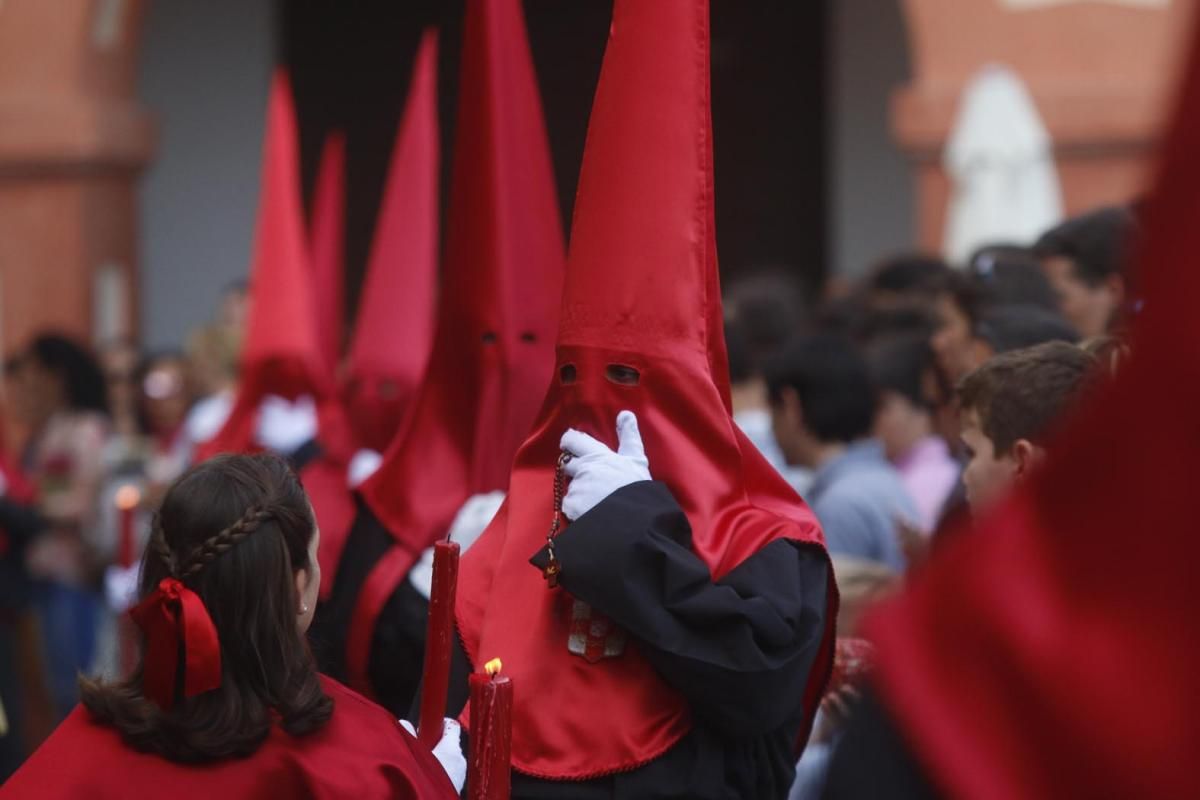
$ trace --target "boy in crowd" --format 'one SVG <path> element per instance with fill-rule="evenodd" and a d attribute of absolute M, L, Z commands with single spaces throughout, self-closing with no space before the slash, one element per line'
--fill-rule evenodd
<path fill-rule="evenodd" d="M 1056 341 L 998 355 L 965 377 L 958 388 L 962 418 L 962 438 L 968 461 L 963 478 L 972 513 L 977 514 L 994 504 L 1016 482 L 1024 479 L 1045 454 L 1046 440 L 1054 424 L 1075 401 L 1098 366 L 1095 357 L 1079 347 Z"/>

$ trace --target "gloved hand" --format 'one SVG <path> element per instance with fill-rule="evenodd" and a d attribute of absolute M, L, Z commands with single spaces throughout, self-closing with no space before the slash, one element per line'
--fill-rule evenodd
<path fill-rule="evenodd" d="M 316 436 L 318 425 L 314 399 L 308 395 L 302 395 L 293 402 L 277 395 L 268 395 L 260 405 L 256 437 L 260 445 L 282 456 L 289 456 Z"/>
<path fill-rule="evenodd" d="M 467 772 L 467 762 L 461 746 L 461 725 L 455 720 L 447 718 L 443 721 L 443 735 L 437 746 L 433 749 L 433 754 L 448 775 L 457 793 L 461 793 L 465 783 Z M 400 720 L 401 726 L 412 736 L 416 737 L 416 730 L 408 720 Z"/>
<path fill-rule="evenodd" d="M 577 519 L 618 489 L 635 482 L 651 480 L 648 464 L 635 415 L 629 411 L 622 411 L 617 416 L 616 425 L 618 440 L 618 449 L 615 453 L 606 445 L 585 433 L 572 429 L 564 433 L 560 442 L 561 449 L 574 457 L 565 466 L 565 472 L 571 479 L 568 490 L 563 499 L 562 508 L 564 514 L 570 521 Z"/>
<path fill-rule="evenodd" d="M 460 545 L 460 553 L 465 554 L 489 525 L 505 499 L 505 491 L 495 491 L 473 495 L 467 500 L 458 512 L 450 527 L 447 537 L 451 541 Z M 433 571 L 434 548 L 430 547 L 425 550 L 409 573 L 409 582 L 426 600 L 430 600 Z"/>
<path fill-rule="evenodd" d="M 137 603 L 139 570 L 139 565 L 135 564 L 128 567 L 124 567 L 114 564 L 106 568 L 104 576 L 105 597 L 109 607 L 115 614 L 122 614 Z"/>

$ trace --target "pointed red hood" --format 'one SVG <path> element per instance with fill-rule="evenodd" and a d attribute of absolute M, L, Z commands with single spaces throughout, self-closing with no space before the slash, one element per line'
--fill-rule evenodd
<path fill-rule="evenodd" d="M 445 533 L 459 507 L 471 494 L 505 488 L 512 458 L 531 423 L 550 373 L 564 259 L 559 213 L 540 100 L 518 0 L 469 0 L 467 7 L 445 259 L 434 349 L 417 398 L 378 472 L 361 488 L 362 496 L 379 519 L 414 556 Z"/>
<path fill-rule="evenodd" d="M 870 630 L 881 647 L 877 681 L 883 699 L 928 774 L 947 796 L 991 798 L 1071 796 L 1176 797 L 1195 795 L 1194 748 L 1200 737 L 1200 631 L 1195 622 L 1195 574 L 1200 548 L 1194 525 L 1195 476 L 1187 467 L 1200 443 L 1195 420 L 1200 397 L 1200 317 L 1196 313 L 1200 274 L 1188 256 L 1200 250 L 1200 151 L 1200 31 L 1198 27 L 1180 107 L 1150 203 L 1138 271 L 1146 308 L 1134 325 L 1132 358 L 1054 444 L 1046 467 L 967 537 L 932 563 L 910 591 L 872 619 Z"/>
<path fill-rule="evenodd" d="M 350 419 L 361 445 L 383 452 L 391 441 L 416 390 L 429 353 L 433 334 L 437 277 L 438 204 L 437 33 L 431 29 L 424 34 L 415 60 L 409 94 L 397 134 L 358 311 L 353 342 L 350 348 L 344 395 Z"/>
<path fill-rule="evenodd" d="M 315 325 L 315 306 L 312 295 L 312 276 L 301 205 L 297 128 L 289 79 L 281 68 L 272 77 L 267 115 L 260 202 L 253 248 L 249 310 L 242 354 L 237 398 L 229 418 L 215 437 L 200 447 L 201 458 L 222 452 L 241 452 L 253 448 L 259 403 L 269 393 L 293 399 L 303 394 L 325 395 L 328 385 Z"/>
<path fill-rule="evenodd" d="M 310 227 L 310 243 L 312 255 L 314 294 L 318 339 L 327 373 L 331 378 L 336 372 L 341 354 L 341 342 L 344 328 L 345 164 L 345 135 L 337 130 L 327 137 L 323 146 L 314 193 Z"/>
<path fill-rule="evenodd" d="M 634 768 L 664 753 L 691 728 L 685 701 L 664 682 L 634 648 L 592 665 L 568 652 L 562 590 L 551 590 L 528 560 L 543 544 L 553 513 L 553 478 L 562 432 L 575 426 L 613 445 L 614 418 L 622 408 L 637 412 L 653 474 L 671 489 L 692 523 L 694 549 L 719 578 L 770 541 L 787 538 L 822 547 L 821 532 L 807 507 L 743 437 L 730 419 L 713 222 L 713 182 L 709 93 L 709 25 L 707 0 L 618 0 L 590 122 L 575 211 L 557 351 L 557 369 L 533 432 L 518 453 L 505 506 L 463 562 L 459 583 L 459 628 L 472 663 L 499 656 L 516 685 L 533 688 L 518 694 L 513 711 L 512 765 L 523 772 L 553 779 L 580 779 Z M 810 715 L 829 672 L 832 627 L 805 699 Z M 613 366 L 634 368 L 640 377 L 636 386 L 609 380 Z M 830 624 L 837 609 L 831 574 Z"/>

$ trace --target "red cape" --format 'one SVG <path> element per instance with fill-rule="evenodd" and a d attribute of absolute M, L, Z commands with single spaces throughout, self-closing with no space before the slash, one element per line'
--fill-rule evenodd
<path fill-rule="evenodd" d="M 424 800 L 458 797 L 441 765 L 389 713 L 329 678 L 322 678 L 323 686 L 335 703 L 333 716 L 323 728 L 307 736 L 293 737 L 275 726 L 262 746 L 252 756 L 203 765 L 182 765 L 155 755 L 140 753 L 126 746 L 115 729 L 99 724 L 79 705 L 5 785 L 0 793 L 7 800 L 77 800 L 126 800 L 130 798 L 170 798 L 174 800 L 237 800 L 241 798 L 308 798 L 322 800 L 389 798 Z"/>

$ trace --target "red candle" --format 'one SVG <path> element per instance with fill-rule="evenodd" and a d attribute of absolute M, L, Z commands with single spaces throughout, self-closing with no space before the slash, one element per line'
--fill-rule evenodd
<path fill-rule="evenodd" d="M 135 552 L 136 547 L 134 530 L 135 512 L 140 500 L 140 494 L 137 488 L 131 485 L 125 485 L 118 489 L 115 496 L 115 502 L 118 509 L 119 521 L 117 555 L 116 561 L 119 566 L 127 568 L 133 565 L 136 557 Z"/>
<path fill-rule="evenodd" d="M 140 500 L 140 493 L 134 485 L 126 485 L 119 488 L 115 496 L 115 501 L 118 511 L 118 538 L 116 563 L 121 567 L 126 569 L 134 565 L 136 559 L 135 522 L 135 513 Z M 118 624 L 119 655 L 121 674 L 126 677 L 132 673 L 136 665 L 137 647 L 136 642 L 137 636 L 131 621 L 127 615 L 121 615 Z"/>
<path fill-rule="evenodd" d="M 434 561 L 423 673 L 423 691 L 421 700 L 418 739 L 431 749 L 439 743 L 443 732 L 443 720 L 446 709 L 452 644 L 454 635 L 455 597 L 460 549 L 458 544 L 445 540 L 434 544 Z"/>
<path fill-rule="evenodd" d="M 511 792 L 510 756 L 511 752 L 513 687 L 510 679 L 500 674 L 501 665 L 498 658 L 485 665 L 485 672 L 470 675 L 470 747 L 467 784 L 468 800 L 509 800 Z"/>

